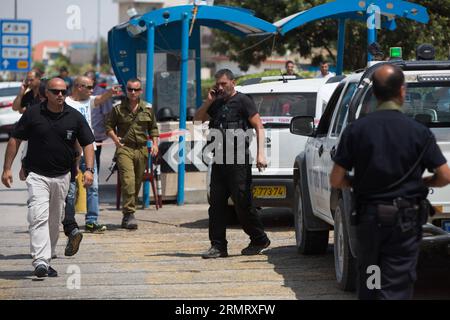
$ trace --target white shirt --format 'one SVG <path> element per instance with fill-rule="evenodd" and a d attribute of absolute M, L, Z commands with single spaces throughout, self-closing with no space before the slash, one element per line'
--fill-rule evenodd
<path fill-rule="evenodd" d="M 319 75 L 315 77 L 318 78 L 325 78 L 327 79 L 335 76 L 335 73 L 331 72 L 328 73 L 328 74 L 324 76 L 324 75 L 321 74 L 323 73 L 319 73 Z"/>
<path fill-rule="evenodd" d="M 66 97 L 65 102 L 70 106 L 78 111 L 84 116 L 92 130 L 91 111 L 95 106 L 94 101 L 96 97 L 97 96 L 92 96 L 91 95 L 89 99 L 77 101 L 72 99 L 72 97 L 68 96 L 70 97 Z"/>
<path fill-rule="evenodd" d="M 65 102 L 70 106 L 80 112 L 85 118 L 89 125 L 91 129 L 91 131 L 93 131 L 92 126 L 91 115 L 91 111 L 95 106 L 94 102 L 96 97 L 97 96 L 92 96 L 91 95 L 89 99 L 77 101 L 72 99 L 69 95 L 67 98 L 66 96 Z M 96 145 L 94 141 L 94 150 L 96 150 Z"/>

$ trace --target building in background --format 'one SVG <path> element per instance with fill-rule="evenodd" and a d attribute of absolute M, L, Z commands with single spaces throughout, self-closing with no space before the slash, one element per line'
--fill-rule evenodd
<path fill-rule="evenodd" d="M 47 65 L 52 65 L 53 61 L 61 54 L 67 56 L 69 51 L 70 41 L 43 41 L 36 44 L 33 49 L 32 60 L 35 61 L 40 61 Z"/>
<path fill-rule="evenodd" d="M 61 54 L 69 58 L 71 64 L 83 64 L 92 62 L 95 54 L 96 46 L 95 42 L 81 42 L 59 41 L 42 41 L 34 46 L 32 61 L 38 61 L 43 62 L 45 65 L 52 66 L 56 58 Z"/>

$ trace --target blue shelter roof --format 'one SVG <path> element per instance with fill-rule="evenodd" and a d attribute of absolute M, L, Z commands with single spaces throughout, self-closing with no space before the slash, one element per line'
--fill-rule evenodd
<path fill-rule="evenodd" d="M 422 23 L 428 23 L 429 17 L 426 8 L 418 4 L 405 1 L 393 0 L 371 0 L 367 1 L 357 0 L 335 0 L 289 16 L 274 23 L 281 35 L 283 35 L 292 30 L 312 21 L 331 18 L 336 19 L 343 18 L 367 20 L 368 16 L 367 12 L 370 6 L 374 5 L 378 7 L 381 15 L 385 17 L 390 23 L 386 24 L 389 29 L 395 29 L 395 18 L 398 17 L 410 19 Z"/>

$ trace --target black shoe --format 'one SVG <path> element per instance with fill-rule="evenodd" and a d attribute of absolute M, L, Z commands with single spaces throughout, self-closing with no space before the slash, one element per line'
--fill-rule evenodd
<path fill-rule="evenodd" d="M 212 246 L 210 249 L 202 254 L 202 258 L 205 259 L 224 257 L 228 257 L 227 249 L 221 250 L 216 247 Z"/>
<path fill-rule="evenodd" d="M 138 227 L 137 222 L 135 218 L 134 214 L 124 214 L 121 225 L 122 228 L 129 229 L 137 229 Z"/>
<path fill-rule="evenodd" d="M 76 254 L 78 252 L 80 243 L 83 237 L 83 235 L 81 231 L 77 228 L 75 228 L 70 234 L 68 237 L 68 241 L 65 250 L 65 256 L 72 256 Z"/>
<path fill-rule="evenodd" d="M 57 271 L 50 266 L 48 268 L 48 277 L 57 277 L 58 275 Z"/>
<path fill-rule="evenodd" d="M 33 274 L 39 278 L 47 277 L 48 273 L 48 267 L 44 264 L 39 264 L 35 269 Z"/>
<path fill-rule="evenodd" d="M 250 243 L 246 248 L 242 249 L 241 254 L 244 255 L 257 255 L 259 254 L 266 248 L 270 245 L 270 241 L 268 238 L 265 243 L 254 243 L 250 242 Z"/>

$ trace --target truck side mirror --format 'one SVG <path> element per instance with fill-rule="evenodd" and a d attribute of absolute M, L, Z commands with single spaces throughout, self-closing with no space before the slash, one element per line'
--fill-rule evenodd
<path fill-rule="evenodd" d="M 296 116 L 291 119 L 290 126 L 290 131 L 291 133 L 296 135 L 311 136 L 314 134 L 314 118 L 310 116 Z"/>

